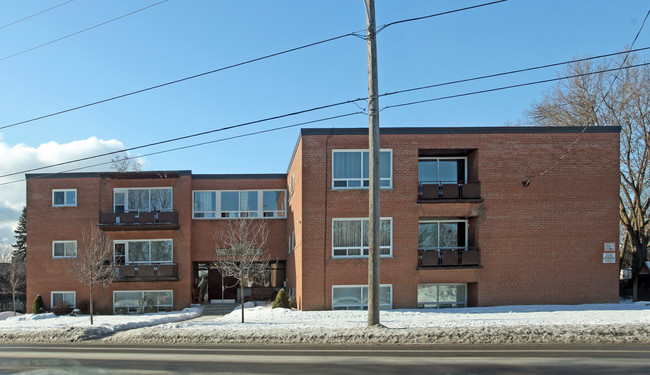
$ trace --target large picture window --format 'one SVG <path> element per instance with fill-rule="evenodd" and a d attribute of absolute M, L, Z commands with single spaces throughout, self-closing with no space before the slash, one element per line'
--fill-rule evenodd
<path fill-rule="evenodd" d="M 173 307 L 173 290 L 151 290 L 149 291 L 113 291 L 113 299 L 114 313 L 120 314 L 133 313 L 141 313 L 161 311 L 170 311 Z"/>
<path fill-rule="evenodd" d="M 366 310 L 368 307 L 368 285 L 341 285 L 339 286 L 332 286 L 332 310 L 348 310 L 352 309 L 361 310 Z M 384 309 L 388 309 L 392 308 L 392 285 L 380 285 L 379 302 L 380 308 Z"/>
<path fill-rule="evenodd" d="M 61 189 L 59 190 L 52 190 L 52 206 L 57 207 L 73 206 L 77 206 L 77 189 Z"/>
<path fill-rule="evenodd" d="M 72 308 L 76 307 L 76 291 L 52 291 L 51 294 L 51 308 L 54 308 L 61 304 L 66 304 Z"/>
<path fill-rule="evenodd" d="M 366 150 L 334 150 L 332 156 L 332 187 L 336 189 L 353 188 L 365 188 L 369 186 L 369 152 Z M 383 189 L 392 187 L 392 150 L 380 150 L 380 185 Z"/>
<path fill-rule="evenodd" d="M 417 302 L 419 307 L 439 308 L 458 307 L 466 307 L 467 301 L 467 284 L 418 284 L 418 300 Z"/>
<path fill-rule="evenodd" d="M 53 250 L 52 254 L 53 258 L 75 258 L 77 255 L 77 241 L 53 241 L 52 246 Z"/>
<path fill-rule="evenodd" d="M 129 189 L 114 189 L 114 212 L 118 213 L 127 212 L 142 212 L 165 211 L 170 211 L 173 209 L 172 194 L 172 188 L 131 188 Z"/>
<path fill-rule="evenodd" d="M 418 164 L 418 179 L 420 184 L 450 184 L 463 183 L 467 182 L 467 174 L 466 169 L 467 159 L 463 157 L 464 158 L 420 158 Z"/>
<path fill-rule="evenodd" d="M 198 219 L 206 219 L 223 218 L 223 219 L 244 217 L 247 218 L 286 218 L 286 190 L 243 190 L 241 191 L 193 191 L 193 218 Z"/>
<path fill-rule="evenodd" d="M 114 258 L 115 264 L 148 264 L 171 263 L 173 260 L 173 241 L 168 239 L 160 240 L 141 240 L 119 241 L 114 241 Z"/>
<path fill-rule="evenodd" d="M 445 220 L 443 221 L 419 221 L 419 243 L 418 248 L 424 250 L 453 249 L 465 249 L 467 246 L 467 221 L 462 221 Z"/>
<path fill-rule="evenodd" d="M 359 257 L 368 255 L 368 219 L 364 218 L 359 218 L 349 219 L 333 219 L 332 226 L 332 257 Z M 380 222 L 380 256 L 388 256 L 392 255 L 392 218 L 382 218 Z"/>

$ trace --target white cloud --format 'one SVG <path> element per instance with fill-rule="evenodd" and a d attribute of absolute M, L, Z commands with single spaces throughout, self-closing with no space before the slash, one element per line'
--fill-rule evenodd
<path fill-rule="evenodd" d="M 3 142 L 0 133 L 0 175 L 3 175 L 90 156 L 119 150 L 125 148 L 119 140 L 103 140 L 93 137 L 83 140 L 78 140 L 67 143 L 60 144 L 54 141 L 42 144 L 37 147 L 22 144 L 10 145 Z M 14 243 L 13 230 L 17 223 L 18 218 L 26 200 L 25 193 L 25 182 L 22 181 L 0 186 L 0 243 Z M 113 155 L 103 157 L 28 173 L 44 173 L 61 172 L 109 161 Z M 110 164 L 98 166 L 75 170 L 75 172 L 90 171 L 110 171 Z M 0 184 L 25 179 L 24 173 L 12 176 L 0 178 Z"/>

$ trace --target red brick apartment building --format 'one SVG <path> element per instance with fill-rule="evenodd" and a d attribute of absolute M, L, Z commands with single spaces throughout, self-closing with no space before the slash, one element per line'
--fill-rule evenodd
<path fill-rule="evenodd" d="M 467 127 L 463 128 L 382 128 L 381 133 L 381 306 L 386 308 L 453 307 L 517 304 L 564 304 L 614 302 L 618 300 L 618 259 L 619 127 L 568 128 L 560 127 Z M 101 313 L 138 312 L 144 302 L 156 309 L 180 309 L 194 302 L 238 299 L 237 291 L 212 263 L 216 258 L 214 232 L 235 217 L 269 221 L 270 234 L 266 250 L 273 261 L 271 277 L 263 288 L 288 287 L 295 295 L 300 310 L 363 308 L 367 300 L 367 129 L 302 129 L 286 174 L 203 175 L 184 171 L 27 175 L 28 302 L 40 293 L 48 307 L 65 300 L 74 306 L 89 298 L 87 288 L 72 280 L 68 272 L 71 257 L 75 257 L 83 226 L 96 225 L 112 237 L 119 276 L 107 289 L 99 289 L 97 301 Z M 245 294 L 255 293 L 255 288 L 246 288 Z"/>

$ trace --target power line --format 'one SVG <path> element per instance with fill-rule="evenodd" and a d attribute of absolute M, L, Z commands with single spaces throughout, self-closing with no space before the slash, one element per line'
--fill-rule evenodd
<path fill-rule="evenodd" d="M 269 121 L 293 116 L 323 109 L 330 108 L 350 103 L 354 101 L 358 101 L 367 100 L 364 98 L 358 98 L 358 99 L 343 101 L 331 104 L 315 107 L 308 109 L 265 118 L 211 130 L 159 141 L 111 152 L 80 158 L 74 160 L 52 164 L 46 166 L 34 168 L 2 175 L 0 175 L 0 178 L 36 171 L 43 169 L 59 166 L 116 154 L 168 143 L 214 133 L 238 128 Z"/>
<path fill-rule="evenodd" d="M 367 98 L 358 98 L 356 99 L 344 101 L 280 115 L 220 128 L 169 139 L 106 153 L 90 156 L 73 160 L 6 174 L 0 176 L 2 178 L 68 164 L 116 154 L 167 143 L 199 136 L 247 126 L 273 120 L 333 107 L 360 101 L 365 101 Z M 392 105 L 383 108 L 382 111 L 386 109 L 401 107 L 424 103 L 492 92 L 521 87 L 545 83 L 584 76 L 603 73 L 617 70 L 633 68 L 650 65 L 650 63 L 644 63 L 620 68 L 615 68 L 599 71 L 567 76 L 500 87 L 434 98 Z M 0 186 L 6 184 L 21 181 L 21 180 L 4 183 L 0 183 Z"/>
<path fill-rule="evenodd" d="M 111 97 L 71 108 L 21 121 L 2 126 L 1 125 L 0 130 L 36 121 L 93 106 L 115 100 L 182 82 L 230 69 L 289 53 L 351 36 L 360 37 L 359 32 L 352 32 L 292 48 L 245 61 L 212 70 L 175 80 L 152 86 L 142 89 Z M 396 21 L 385 26 L 387 27 L 396 24 L 416 21 L 437 16 L 497 3 L 508 0 L 501 0 L 496 2 L 439 13 L 421 17 Z M 365 39 L 365 37 L 360 38 Z"/>
<path fill-rule="evenodd" d="M 480 94 L 499 91 L 509 89 L 522 87 L 557 81 L 574 78 L 596 74 L 598 74 L 626 69 L 635 68 L 650 65 L 650 63 L 643 63 L 620 68 L 614 68 L 603 70 L 579 74 L 555 78 L 524 83 L 476 91 L 427 99 L 391 105 L 382 108 L 382 111 L 387 109 L 408 106 L 418 104 L 443 100 Z"/>
<path fill-rule="evenodd" d="M 69 0 L 67 1 L 52 7 L 36 13 L 18 20 L 12 22 L 4 25 L 0 26 L 0 30 L 10 26 L 26 20 L 33 17 L 41 14 L 54 9 L 71 2 L 75 0 Z"/>
<path fill-rule="evenodd" d="M 444 15 L 446 15 L 462 11 L 469 10 L 482 7 L 496 4 L 508 1 L 509 0 L 500 0 L 491 2 L 480 4 L 473 6 L 443 12 L 424 16 L 407 19 L 396 21 L 383 25 L 377 30 L 376 34 L 377 34 L 386 28 L 398 24 L 408 22 L 417 21 L 434 17 Z"/>
<path fill-rule="evenodd" d="M 347 100 L 294 112 L 238 124 L 183 136 L 150 143 L 120 150 L 44 166 L 2 175 L 0 175 L 0 178 L 36 171 L 49 168 L 116 154 L 172 142 L 204 135 L 247 126 L 259 123 L 292 116 L 296 115 L 339 106 L 346 104 L 350 104 L 366 100 L 366 98 L 355 98 L 357 99 Z M 382 111 L 389 108 L 399 107 L 428 102 L 478 94 L 543 83 L 557 81 L 563 79 L 573 78 L 573 76 L 569 76 L 502 87 L 436 98 L 406 103 L 384 107 Z M 470 80 L 482 79 L 479 77 L 462 80 L 452 81 L 433 85 L 429 85 L 381 94 L 379 96 L 386 96 L 447 85 Z M 536 67 L 489 75 L 484 77 L 492 77 L 500 75 L 518 73 L 518 72 L 531 70 L 536 68 Z M 561 63 L 544 65 L 541 67 L 570 63 L 570 61 Z M 595 59 L 600 57 L 584 58 L 583 60 Z M 600 56 L 608 56 L 613 54 L 608 54 Z M 596 71 L 589 74 L 596 74 Z"/>
<path fill-rule="evenodd" d="M 90 27 L 56 39 L 33 47 L 24 50 L 4 57 L 0 58 L 0 62 L 5 60 L 22 54 L 54 43 L 85 32 L 107 24 L 126 17 L 142 11 L 155 6 L 163 3 L 168 0 L 163 0 L 153 4 L 123 15 L 101 23 Z"/>
<path fill-rule="evenodd" d="M 188 145 L 149 153 L 130 157 L 126 157 L 122 160 L 127 160 L 156 155 L 205 145 L 241 138 L 290 128 L 307 125 L 320 122 L 347 117 L 359 114 L 363 114 L 364 113 L 360 111 L 334 116 L 288 125 L 238 135 Z M 93 164 L 58 172 L 46 173 L 29 178 L 31 179 L 42 178 L 89 168 L 100 166 L 113 163 L 112 161 Z M 0 186 L 26 181 L 27 177 L 23 179 L 0 183 Z"/>

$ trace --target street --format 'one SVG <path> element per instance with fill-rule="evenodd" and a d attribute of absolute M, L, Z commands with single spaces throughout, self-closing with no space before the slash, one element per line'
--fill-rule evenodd
<path fill-rule="evenodd" d="M 196 374 L 219 373 L 246 374 L 490 374 L 559 374 L 563 373 L 580 374 L 647 374 L 650 367 L 650 347 L 646 345 L 595 345 L 591 346 L 547 345 L 518 345 L 410 346 L 378 346 L 373 348 L 361 346 L 287 345 L 225 346 L 132 346 L 84 344 L 65 345 L 0 345 L 0 374 L 43 373 L 40 369 L 48 369 L 46 373 L 69 374 Z"/>

